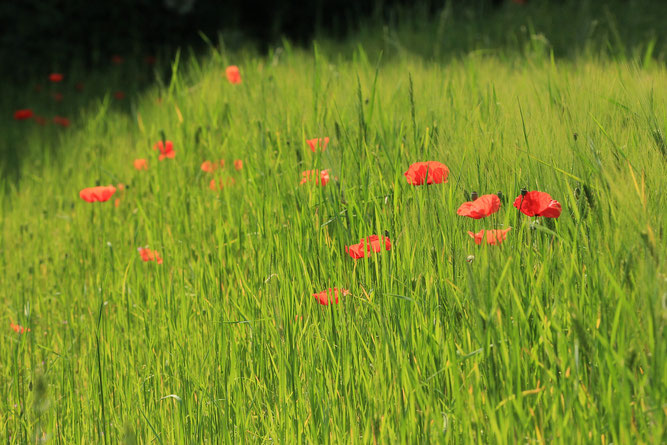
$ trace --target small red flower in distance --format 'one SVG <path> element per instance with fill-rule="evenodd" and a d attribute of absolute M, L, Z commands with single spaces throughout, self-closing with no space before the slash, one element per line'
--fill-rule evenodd
<path fill-rule="evenodd" d="M 307 170 L 302 172 L 302 178 L 300 184 L 302 185 L 313 180 L 316 184 L 320 184 L 324 186 L 328 183 L 330 179 L 329 174 L 329 169 L 320 171 L 316 170 Z"/>
<path fill-rule="evenodd" d="M 514 207 L 518 209 L 527 216 L 542 216 L 552 218 L 558 218 L 562 211 L 560 203 L 552 198 L 548 193 L 537 191 L 530 191 L 523 196 L 519 195 L 514 202 Z"/>
<path fill-rule="evenodd" d="M 162 264 L 163 262 L 162 258 L 160 257 L 158 252 L 154 250 L 151 250 L 147 248 L 139 248 L 138 250 L 142 259 L 144 262 L 155 261 L 158 263 L 156 264 Z"/>
<path fill-rule="evenodd" d="M 13 331 L 19 334 L 22 334 L 26 332 L 30 332 L 31 330 L 21 326 L 12 322 L 10 322 L 10 326 Z"/>
<path fill-rule="evenodd" d="M 63 74 L 59 73 L 53 73 L 49 75 L 49 80 L 52 82 L 57 83 L 62 81 L 64 77 Z"/>
<path fill-rule="evenodd" d="M 409 184 L 414 185 L 423 185 L 425 181 L 427 185 L 435 184 L 446 183 L 450 171 L 446 165 L 436 161 L 428 161 L 426 162 L 421 162 L 413 163 L 404 174 Z"/>
<path fill-rule="evenodd" d="M 366 252 L 370 253 L 371 251 L 377 253 L 382 250 L 382 243 L 384 240 L 384 247 L 387 251 L 391 249 L 391 243 L 389 237 L 382 237 L 382 239 L 377 235 L 372 235 L 364 239 L 360 239 L 360 243 L 348 246 L 345 246 L 345 250 L 352 258 L 357 259 L 363 258 L 366 256 Z"/>
<path fill-rule="evenodd" d="M 36 123 L 42 126 L 45 126 L 47 122 L 47 121 L 44 117 L 40 116 L 34 116 L 34 119 Z"/>
<path fill-rule="evenodd" d="M 461 216 L 466 216 L 475 219 L 480 219 L 488 216 L 498 211 L 501 204 L 499 197 L 494 194 L 480 196 L 476 200 L 463 203 L 457 211 L 457 214 Z"/>
<path fill-rule="evenodd" d="M 468 233 L 474 240 L 477 245 L 480 245 L 484 239 L 484 235 L 486 234 L 486 244 L 493 245 L 500 244 L 506 239 L 507 233 L 512 228 L 508 228 L 503 230 L 482 230 L 478 233 L 474 233 L 469 231 Z"/>
<path fill-rule="evenodd" d="M 234 84 L 238 84 L 241 83 L 241 75 L 238 67 L 234 65 L 233 65 L 226 67 L 226 75 L 230 83 Z"/>
<path fill-rule="evenodd" d="M 238 171 L 242 169 L 243 167 L 243 162 L 244 161 L 236 159 L 238 160 L 234 160 L 234 168 Z"/>
<path fill-rule="evenodd" d="M 55 116 L 53 119 L 54 123 L 63 127 L 68 127 L 70 124 L 70 120 L 66 118 L 58 116 Z"/>
<path fill-rule="evenodd" d="M 211 180 L 209 183 L 209 188 L 214 191 L 223 188 L 222 180 L 219 180 L 219 186 L 215 179 L 211 179 Z"/>
<path fill-rule="evenodd" d="M 224 159 L 219 161 L 220 168 L 224 168 L 225 166 L 225 161 Z"/>
<path fill-rule="evenodd" d="M 119 65 L 123 63 L 124 62 L 124 58 L 122 56 L 118 55 L 113 55 L 111 59 L 112 63 L 116 65 Z"/>
<path fill-rule="evenodd" d="M 116 188 L 112 185 L 107 186 L 101 186 L 86 188 L 82 189 L 79 194 L 81 198 L 87 202 L 104 202 L 110 199 L 112 195 L 116 192 Z"/>
<path fill-rule="evenodd" d="M 75 89 L 78 91 L 83 91 L 84 89 L 84 84 L 80 82 L 79 82 L 75 84 Z"/>
<path fill-rule="evenodd" d="M 329 142 L 329 137 L 323 137 L 325 138 L 321 138 L 307 139 L 306 141 L 310 148 L 312 152 L 316 152 L 317 146 L 321 147 L 321 151 L 325 150 Z"/>
<path fill-rule="evenodd" d="M 125 93 L 122 91 L 118 91 L 114 92 L 114 98 L 117 100 L 121 100 L 125 98 Z"/>
<path fill-rule="evenodd" d="M 163 141 L 159 141 L 154 145 L 153 150 L 159 150 L 161 154 L 159 156 L 159 162 L 166 158 L 175 158 L 175 152 L 173 148 L 173 141 L 167 141 L 163 145 Z"/>
<path fill-rule="evenodd" d="M 215 164 L 214 164 L 210 161 L 207 160 L 203 162 L 200 167 L 202 171 L 209 173 L 211 173 L 215 170 L 216 166 Z"/>
<path fill-rule="evenodd" d="M 53 98 L 56 102 L 60 102 L 63 100 L 64 96 L 62 93 L 58 92 L 57 92 L 53 94 Z"/>
<path fill-rule="evenodd" d="M 148 163 L 146 159 L 140 158 L 142 159 L 135 159 L 134 162 L 134 168 L 137 170 L 148 170 Z"/>
<path fill-rule="evenodd" d="M 345 296 L 350 294 L 349 290 L 345 289 L 339 289 L 334 286 L 333 291 L 331 288 L 322 291 L 318 293 L 312 294 L 315 298 L 321 305 L 338 304 L 339 300 L 339 292 L 341 296 Z"/>
<path fill-rule="evenodd" d="M 21 109 L 14 112 L 14 119 L 17 120 L 25 120 L 29 119 L 33 117 L 33 111 L 30 109 Z"/>

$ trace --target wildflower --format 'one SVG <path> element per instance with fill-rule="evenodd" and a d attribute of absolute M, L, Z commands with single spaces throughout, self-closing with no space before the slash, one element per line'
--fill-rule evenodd
<path fill-rule="evenodd" d="M 86 188 L 82 189 L 79 194 L 81 198 L 87 202 L 104 202 L 110 199 L 112 195 L 116 192 L 116 188 L 112 184 L 107 186 L 101 186 Z"/>
<path fill-rule="evenodd" d="M 499 197 L 493 194 L 484 195 L 472 201 L 463 203 L 457 210 L 457 214 L 461 216 L 466 216 L 475 219 L 480 219 L 488 216 L 498 211 L 501 204 Z"/>
<path fill-rule="evenodd" d="M 33 117 L 33 111 L 30 109 L 21 109 L 14 112 L 14 119 L 17 120 L 25 120 L 29 119 Z"/>
<path fill-rule="evenodd" d="M 321 138 L 307 139 L 306 141 L 310 148 L 312 152 L 316 152 L 317 148 L 317 147 L 321 147 L 321 151 L 325 150 L 329 142 L 329 137 L 323 137 L 325 138 Z"/>
<path fill-rule="evenodd" d="M 163 141 L 159 141 L 154 145 L 153 150 L 159 150 L 161 154 L 159 156 L 159 162 L 166 158 L 175 158 L 175 152 L 173 148 L 173 141 L 166 141 L 163 145 Z"/>
<path fill-rule="evenodd" d="M 13 331 L 19 334 L 23 334 L 26 332 L 30 332 L 31 330 L 22 326 L 19 325 L 12 322 L 10 322 L 10 326 Z"/>
<path fill-rule="evenodd" d="M 223 188 L 223 185 L 221 179 L 219 182 L 219 186 L 215 179 L 211 179 L 211 180 L 209 183 L 209 188 L 214 191 Z"/>
<path fill-rule="evenodd" d="M 62 81 L 64 77 L 63 74 L 59 73 L 53 73 L 49 75 L 49 80 L 54 83 L 57 83 Z"/>
<path fill-rule="evenodd" d="M 62 93 L 58 92 L 57 92 L 53 94 L 53 98 L 56 102 L 60 102 L 63 100 L 64 96 Z"/>
<path fill-rule="evenodd" d="M 238 159 L 236 160 L 234 160 L 234 168 L 238 171 L 240 171 L 243 167 L 243 161 Z"/>
<path fill-rule="evenodd" d="M 223 159 L 219 161 L 220 168 L 224 168 L 225 166 L 225 160 Z"/>
<path fill-rule="evenodd" d="M 141 257 L 144 262 L 155 261 L 158 263 L 156 264 L 162 264 L 163 262 L 162 258 L 160 257 L 158 252 L 154 250 L 151 250 L 147 248 L 138 248 L 139 253 Z"/>
<path fill-rule="evenodd" d="M 209 173 L 211 173 L 215 170 L 216 166 L 210 161 L 207 160 L 203 162 L 200 167 L 202 171 Z"/>
<path fill-rule="evenodd" d="M 44 117 L 40 116 L 34 116 L 34 119 L 36 123 L 42 126 L 45 126 L 47 122 L 47 121 Z"/>
<path fill-rule="evenodd" d="M 562 211 L 560 203 L 552 198 L 548 193 L 537 191 L 532 191 L 523 193 L 514 200 L 514 207 L 518 209 L 527 216 L 542 216 L 552 218 L 558 218 Z"/>
<path fill-rule="evenodd" d="M 58 116 L 55 116 L 53 119 L 54 123 L 63 127 L 69 127 L 70 123 L 70 120 L 66 118 Z"/>
<path fill-rule="evenodd" d="M 118 91 L 114 92 L 114 98 L 117 100 L 123 100 L 125 97 L 125 93 L 122 91 Z"/>
<path fill-rule="evenodd" d="M 320 170 L 322 171 L 314 170 L 307 170 L 302 172 L 302 178 L 300 182 L 301 185 L 305 184 L 313 179 L 316 184 L 320 184 L 324 186 L 328 183 L 330 179 L 329 174 L 329 169 L 325 170 Z"/>
<path fill-rule="evenodd" d="M 382 251 L 382 243 L 384 240 L 384 246 L 387 251 L 391 249 L 391 243 L 389 237 L 383 237 L 381 238 L 377 235 L 372 235 L 364 239 L 362 238 L 358 244 L 347 246 L 345 246 L 345 251 L 354 259 L 364 258 L 367 252 L 371 254 L 371 251 L 377 253 Z"/>
<path fill-rule="evenodd" d="M 477 245 L 480 245 L 484 239 L 484 235 L 486 234 L 486 244 L 493 245 L 500 244 L 506 239 L 507 233 L 512 227 L 508 227 L 507 229 L 491 230 L 482 230 L 477 233 L 469 232 L 468 233 L 474 240 Z"/>
<path fill-rule="evenodd" d="M 118 55 L 113 55 L 111 58 L 112 63 L 115 65 L 119 65 L 123 63 L 124 62 L 124 58 L 122 56 Z"/>
<path fill-rule="evenodd" d="M 338 301 L 339 293 L 342 297 L 350 294 L 349 290 L 341 288 L 341 289 L 334 287 L 333 290 L 331 288 L 322 291 L 318 293 L 312 294 L 315 298 L 321 305 L 338 304 L 339 300 Z"/>
<path fill-rule="evenodd" d="M 134 168 L 137 170 L 148 170 L 148 163 L 146 159 L 141 158 L 139 159 L 135 159 L 134 162 Z"/>
<path fill-rule="evenodd" d="M 429 161 L 427 162 L 421 162 L 413 163 L 404 174 L 409 184 L 414 185 L 422 185 L 426 182 L 427 185 L 435 184 L 446 183 L 450 171 L 446 165 L 436 161 Z"/>
<path fill-rule="evenodd" d="M 230 83 L 235 84 L 237 84 L 241 83 L 241 77 L 240 72 L 238 67 L 234 65 L 233 65 L 226 67 L 226 75 Z"/>

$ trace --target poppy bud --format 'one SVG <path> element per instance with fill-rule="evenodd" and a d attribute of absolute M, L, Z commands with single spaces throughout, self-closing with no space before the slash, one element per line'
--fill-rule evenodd
<path fill-rule="evenodd" d="M 522 188 L 521 191 L 521 196 L 523 197 L 527 194 L 527 190 L 526 188 Z"/>
<path fill-rule="evenodd" d="M 573 137 L 576 142 L 578 138 L 578 133 L 574 132 L 576 133 L 573 133 Z"/>
<path fill-rule="evenodd" d="M 98 180 L 100 179 L 96 180 L 96 186 L 100 186 L 100 180 Z"/>
<path fill-rule="evenodd" d="M 477 192 L 476 191 L 472 191 L 471 198 L 472 201 L 477 200 L 479 196 Z"/>
<path fill-rule="evenodd" d="M 501 201 L 502 202 L 504 202 L 504 197 L 502 193 L 502 191 L 498 191 L 497 195 L 498 197 Z"/>

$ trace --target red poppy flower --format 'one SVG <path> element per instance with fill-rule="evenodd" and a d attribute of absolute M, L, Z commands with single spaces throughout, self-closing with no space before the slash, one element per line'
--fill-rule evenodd
<path fill-rule="evenodd" d="M 175 152 L 173 148 L 173 141 L 167 141 L 163 145 L 163 141 L 159 141 L 154 145 L 153 150 L 159 150 L 161 154 L 159 156 L 159 162 L 166 158 L 175 158 Z"/>
<path fill-rule="evenodd" d="M 117 55 L 113 55 L 111 59 L 112 63 L 116 65 L 119 65 L 123 63 L 124 62 L 124 58 L 121 56 Z"/>
<path fill-rule="evenodd" d="M 33 111 L 30 109 L 21 109 L 14 112 L 14 119 L 17 120 L 25 120 L 29 119 L 33 117 Z"/>
<path fill-rule="evenodd" d="M 357 259 L 364 258 L 367 252 L 369 253 L 373 252 L 377 253 L 382 251 L 382 243 L 384 240 L 384 246 L 386 250 L 391 250 L 391 243 L 389 237 L 382 237 L 382 239 L 377 235 L 372 235 L 364 239 L 360 239 L 360 243 L 348 246 L 345 246 L 345 250 L 352 258 Z"/>
<path fill-rule="evenodd" d="M 226 67 L 226 75 L 230 83 L 234 84 L 238 84 L 242 82 L 240 72 L 238 67 L 234 65 Z"/>
<path fill-rule="evenodd" d="M 244 161 L 236 159 L 238 160 L 234 160 L 234 168 L 238 171 L 242 169 L 243 167 L 243 162 Z"/>
<path fill-rule="evenodd" d="M 53 73 L 49 75 L 49 80 L 52 82 L 57 83 L 62 81 L 64 77 L 63 74 L 57 73 Z"/>
<path fill-rule="evenodd" d="M 42 126 L 45 126 L 47 122 L 47 121 L 44 117 L 40 116 L 34 116 L 34 119 L 36 123 Z"/>
<path fill-rule="evenodd" d="M 321 151 L 325 150 L 327 146 L 329 141 L 329 137 L 323 137 L 325 138 L 321 138 L 307 139 L 306 141 L 310 148 L 312 152 L 316 152 L 317 147 L 321 147 Z"/>
<path fill-rule="evenodd" d="M 520 195 L 514 200 L 514 207 L 518 209 L 527 216 L 542 216 L 552 218 L 558 218 L 562 211 L 560 203 L 552 198 L 548 193 L 537 191 L 529 191 L 524 196 Z"/>
<path fill-rule="evenodd" d="M 62 93 L 58 92 L 57 92 L 53 94 L 53 98 L 56 102 L 60 102 L 63 100 L 64 96 Z"/>
<path fill-rule="evenodd" d="M 134 162 L 134 168 L 137 170 L 148 170 L 148 163 L 146 159 L 140 158 L 142 159 L 135 159 Z"/>
<path fill-rule="evenodd" d="M 203 162 L 200 167 L 202 171 L 209 173 L 212 173 L 215 169 L 216 166 L 210 161 L 207 160 Z"/>
<path fill-rule="evenodd" d="M 469 231 L 468 233 L 474 240 L 477 245 L 480 245 L 484 239 L 484 235 L 486 234 L 486 244 L 493 245 L 500 244 L 506 239 L 507 233 L 511 228 L 500 230 L 482 230 L 478 233 L 474 233 Z"/>
<path fill-rule="evenodd" d="M 225 166 L 225 161 L 224 159 L 219 161 L 220 168 L 224 168 Z"/>
<path fill-rule="evenodd" d="M 211 180 L 209 183 L 209 189 L 213 190 L 213 191 L 224 188 L 221 180 L 219 182 L 219 186 L 215 179 L 211 179 Z"/>
<path fill-rule="evenodd" d="M 499 197 L 493 193 L 488 195 L 484 195 L 473 201 L 466 202 L 461 205 L 457 211 L 457 214 L 461 216 L 466 216 L 475 219 L 480 219 L 488 216 L 498 211 L 501 204 Z"/>
<path fill-rule="evenodd" d="M 435 184 L 446 183 L 450 171 L 446 165 L 436 161 L 428 161 L 426 162 L 421 162 L 413 163 L 404 174 L 409 184 L 414 185 L 423 185 L 425 181 L 427 185 Z"/>
<path fill-rule="evenodd" d="M 66 118 L 58 116 L 55 116 L 53 119 L 54 123 L 63 127 L 68 127 L 70 124 L 70 120 Z"/>
<path fill-rule="evenodd" d="M 125 93 L 122 91 L 118 91 L 114 92 L 114 98 L 117 100 L 123 100 L 125 97 Z"/>
<path fill-rule="evenodd" d="M 82 189 L 79 194 L 82 199 L 90 203 L 95 202 L 104 202 L 110 199 L 112 195 L 116 192 L 116 188 L 112 185 L 107 186 L 101 186 L 86 188 Z"/>
<path fill-rule="evenodd" d="M 26 332 L 30 332 L 31 330 L 27 328 L 21 326 L 12 322 L 10 322 L 10 326 L 13 331 L 19 334 L 23 334 Z"/>
<path fill-rule="evenodd" d="M 300 184 L 302 185 L 312 180 L 317 184 L 324 186 L 328 183 L 330 179 L 329 174 L 329 169 L 320 171 L 316 170 L 307 170 L 302 172 L 302 178 Z"/>
<path fill-rule="evenodd" d="M 339 302 L 338 298 L 340 293 L 341 296 L 345 296 L 350 294 L 349 290 L 345 289 L 339 289 L 334 286 L 333 291 L 331 288 L 322 291 L 318 293 L 312 294 L 315 298 L 321 305 L 338 304 Z"/>
<path fill-rule="evenodd" d="M 161 259 L 157 251 L 148 249 L 149 248 L 139 248 L 138 250 L 142 259 L 144 262 L 155 261 L 156 261 L 158 265 L 163 263 L 162 257 Z"/>

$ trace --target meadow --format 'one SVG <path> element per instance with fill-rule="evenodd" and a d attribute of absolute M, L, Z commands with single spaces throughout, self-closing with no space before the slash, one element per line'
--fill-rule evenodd
<path fill-rule="evenodd" d="M 527 29 L 527 39 L 511 51 L 473 50 L 445 59 L 425 58 L 386 28 L 381 45 L 363 31 L 353 45 L 320 40 L 309 49 L 294 48 L 286 41 L 267 55 L 227 50 L 223 43 L 212 44 L 205 58 L 184 51 L 164 63 L 169 73 L 147 89 L 132 89 L 136 78 L 153 74 L 145 60 L 124 60 L 103 77 L 84 78 L 84 71 L 65 72 L 56 84 L 44 73 L 39 90 L 14 93 L 14 109 L 33 108 L 46 122 L 3 115 L 4 138 L 22 150 L 15 174 L 5 174 L 0 185 L 0 327 L 0 435 L 5 443 L 578 443 L 662 443 L 666 424 L 667 217 L 667 69 L 650 42 L 635 53 L 603 52 L 594 44 L 572 57 L 556 57 L 544 37 Z M 523 190 L 546 192 L 563 207 L 557 218 L 524 215 L 513 204 Z M 446 183 L 411 185 L 404 174 L 413 163 L 436 160 L 449 168 Z M 475 195 L 498 195 L 500 209 L 480 220 L 457 215 L 457 209 Z M 371 235 L 389 238 L 390 244 L 353 260 L 348 248 Z M 106 202 L 86 202 L 79 194 L 85 188 L 109 185 L 116 190 Z M 509 228 L 504 241 L 478 244 L 468 232 Z M 229 82 L 225 69 L 239 66 L 241 83 Z M 154 148 L 172 142 L 173 158 Z M 54 114 L 69 119 L 66 126 L 52 122 Z"/>

